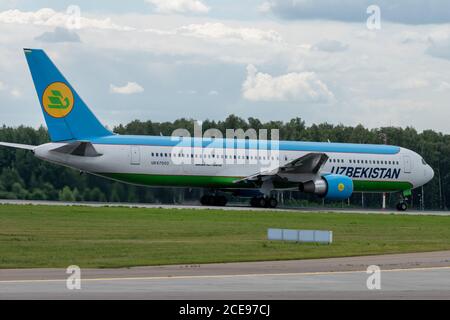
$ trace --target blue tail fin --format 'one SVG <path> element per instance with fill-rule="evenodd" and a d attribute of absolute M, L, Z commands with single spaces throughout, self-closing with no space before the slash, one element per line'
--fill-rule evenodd
<path fill-rule="evenodd" d="M 85 140 L 91 138 L 110 135 L 113 134 L 103 126 L 52 62 L 43 50 L 35 49 L 24 49 L 25 54 L 34 83 L 52 142 L 72 140 Z"/>

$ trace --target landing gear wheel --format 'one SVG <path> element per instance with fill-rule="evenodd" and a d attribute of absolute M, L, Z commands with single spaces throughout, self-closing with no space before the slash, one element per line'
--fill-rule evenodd
<path fill-rule="evenodd" d="M 274 197 L 270 197 L 268 201 L 268 207 L 272 208 L 276 208 L 278 204 L 278 202 L 276 198 Z"/>
<path fill-rule="evenodd" d="M 407 210 L 407 206 L 406 202 L 402 202 L 404 201 L 400 202 L 399 202 L 396 207 L 398 211 L 405 211 Z"/>
<path fill-rule="evenodd" d="M 278 204 L 278 202 L 276 198 L 274 197 L 254 197 L 250 200 L 250 204 L 252 207 L 269 208 L 276 208 Z"/>
<path fill-rule="evenodd" d="M 225 206 L 227 203 L 227 199 L 225 196 L 209 195 L 203 195 L 200 199 L 200 203 L 205 206 Z"/>
<path fill-rule="evenodd" d="M 258 198 L 257 203 L 259 208 L 260 207 L 262 208 L 267 207 L 269 202 L 268 202 L 267 198 L 261 197 L 262 198 Z"/>
<path fill-rule="evenodd" d="M 215 196 L 214 199 L 214 205 L 217 206 L 225 206 L 227 202 L 227 198 L 224 196 Z"/>
<path fill-rule="evenodd" d="M 205 206 L 212 205 L 212 199 L 213 197 L 209 195 L 203 195 L 200 199 L 200 201 L 201 205 Z"/>

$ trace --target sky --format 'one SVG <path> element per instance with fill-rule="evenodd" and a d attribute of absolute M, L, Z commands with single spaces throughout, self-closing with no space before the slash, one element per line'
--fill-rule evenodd
<path fill-rule="evenodd" d="M 43 48 L 69 81 L 102 122 L 110 127 L 134 120 L 171 121 L 183 117 L 198 120 L 222 120 L 232 113 L 244 118 L 255 117 L 264 121 L 275 120 L 287 121 L 295 116 L 304 119 L 308 125 L 323 122 L 348 125 L 362 125 L 372 128 L 387 126 L 412 126 L 421 131 L 429 128 L 450 134 L 450 0 L 260 0 L 234 1 L 226 0 L 113 0 L 83 1 L 1 0 L 0 5 L 0 123 L 9 126 L 28 125 L 36 127 L 44 123 L 22 48 Z"/>

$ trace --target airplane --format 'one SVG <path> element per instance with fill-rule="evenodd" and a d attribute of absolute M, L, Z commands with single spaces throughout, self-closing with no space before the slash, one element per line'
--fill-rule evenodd
<path fill-rule="evenodd" d="M 225 206 L 230 193 L 236 196 L 249 197 L 251 206 L 275 208 L 279 203 L 273 194 L 280 190 L 294 190 L 315 195 L 329 200 L 346 200 L 355 192 L 400 193 L 397 211 L 407 210 L 407 201 L 412 189 L 422 186 L 433 178 L 435 172 L 418 153 L 398 146 L 384 145 L 323 142 L 277 141 L 242 139 L 216 138 L 201 138 L 181 136 L 144 136 L 115 134 L 103 126 L 42 49 L 24 49 L 26 58 L 48 130 L 51 142 L 37 146 L 5 142 L 0 142 L 0 146 L 31 150 L 37 158 L 84 172 L 129 184 L 145 186 L 203 188 L 209 191 L 200 198 L 201 205 Z"/>

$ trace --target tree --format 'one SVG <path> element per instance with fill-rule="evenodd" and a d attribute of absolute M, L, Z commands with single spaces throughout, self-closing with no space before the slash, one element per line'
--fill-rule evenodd
<path fill-rule="evenodd" d="M 70 188 L 71 187 L 66 186 L 60 191 L 59 195 L 59 199 L 60 201 L 71 202 L 75 201 L 75 198 L 73 193 Z"/>

